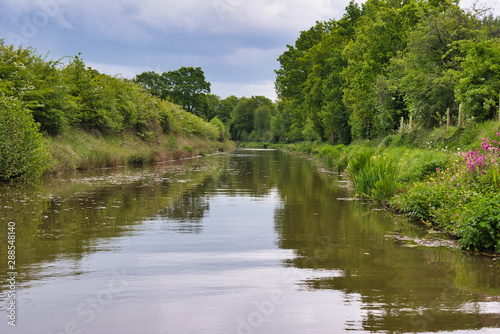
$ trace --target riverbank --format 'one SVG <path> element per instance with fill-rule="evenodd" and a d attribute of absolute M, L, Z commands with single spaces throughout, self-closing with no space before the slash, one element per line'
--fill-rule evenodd
<path fill-rule="evenodd" d="M 203 155 L 229 150 L 236 146 L 232 141 L 221 141 L 193 136 L 158 135 L 153 141 L 145 141 L 132 133 L 125 133 L 114 135 L 91 134 L 82 130 L 74 129 L 56 137 L 49 137 L 45 139 L 52 157 L 52 163 L 49 172 L 55 173 L 74 170 L 87 170 L 97 168 L 113 167 L 127 165 L 142 165 Z"/>
<path fill-rule="evenodd" d="M 317 158 L 332 170 L 347 173 L 358 196 L 372 199 L 384 204 L 391 210 L 421 221 L 458 239 L 461 246 L 466 251 L 500 253 L 500 196 L 497 191 L 500 186 L 500 169 L 498 165 L 500 150 L 499 123 L 494 121 L 476 125 L 435 129 L 430 131 L 416 130 L 408 130 L 376 140 L 357 142 L 347 146 L 308 142 L 291 144 L 245 143 L 243 147 L 269 147 L 304 153 Z"/>

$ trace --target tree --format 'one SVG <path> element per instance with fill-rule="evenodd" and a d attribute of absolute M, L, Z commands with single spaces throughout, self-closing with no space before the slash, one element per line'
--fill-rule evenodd
<path fill-rule="evenodd" d="M 144 89 L 154 96 L 156 96 L 165 99 L 167 95 L 168 89 L 169 88 L 166 84 L 162 79 L 161 75 L 155 72 L 151 71 L 147 71 L 140 74 L 135 77 L 134 81 L 144 87 Z"/>
<path fill-rule="evenodd" d="M 206 120 L 209 121 L 218 116 L 218 111 L 221 99 L 219 96 L 213 94 L 209 94 L 205 97 L 207 97 L 207 102 L 208 108 L 205 117 Z"/>
<path fill-rule="evenodd" d="M 416 122 L 428 128 L 438 125 L 440 117 L 445 115 L 447 109 L 450 108 L 452 114 L 458 115 L 458 109 L 454 89 L 458 80 L 450 73 L 460 69 L 460 64 L 457 60 L 458 53 L 451 46 L 457 41 L 471 38 L 477 29 L 474 17 L 466 14 L 459 6 L 445 2 L 433 8 L 424 7 L 420 9 L 418 14 L 420 18 L 419 22 L 408 36 L 408 44 L 404 53 L 392 60 L 390 70 L 394 74 L 390 85 L 399 87 L 402 92 L 410 114 Z"/>
<path fill-rule="evenodd" d="M 484 121 L 492 118 L 497 114 L 499 107 L 500 83 L 500 38 L 493 39 L 473 40 L 465 40 L 458 43 L 458 47 L 465 55 L 461 64 L 462 70 L 456 74 L 459 78 L 459 82 L 455 88 L 458 102 L 463 103 L 467 113 L 472 116 L 478 121 Z"/>
<path fill-rule="evenodd" d="M 236 97 L 236 96 L 232 95 L 228 97 L 219 101 L 219 104 L 216 112 L 216 116 L 225 124 L 229 124 L 232 118 L 233 111 L 240 100 Z"/>
<path fill-rule="evenodd" d="M 247 134 L 249 134 L 253 131 L 254 127 L 254 111 L 258 106 L 256 99 L 242 98 L 237 105 L 234 110 L 231 124 L 232 134 L 232 138 L 237 140 L 241 140 L 243 132 L 246 131 Z"/>
<path fill-rule="evenodd" d="M 178 105 L 182 106 L 185 110 L 205 119 L 206 120 L 210 118 L 208 100 L 207 96 L 211 90 L 211 84 L 206 81 L 203 70 L 199 67 L 195 68 L 191 67 L 183 67 L 174 71 L 165 72 L 160 75 L 153 72 L 145 72 L 135 77 L 135 81 L 140 84 L 153 95 L 160 97 L 162 99 L 167 99 Z"/>
<path fill-rule="evenodd" d="M 377 82 L 383 82 L 391 59 L 404 50 L 406 46 L 408 32 L 419 21 L 416 12 L 419 3 L 412 0 L 369 0 L 364 4 L 362 17 L 358 20 L 355 39 L 346 46 L 343 55 L 348 64 L 342 75 L 346 82 L 346 87 L 344 91 L 344 103 L 352 112 L 350 119 L 353 135 L 358 138 L 369 138 L 383 134 L 389 129 L 398 126 L 396 121 L 406 110 L 404 105 L 397 104 L 393 106 L 380 105 L 378 99 L 402 100 L 400 96 L 401 92 L 397 90 L 390 90 L 376 91 Z M 381 92 L 390 94 L 390 96 L 377 96 Z"/>
<path fill-rule="evenodd" d="M 162 79 L 168 86 L 167 95 L 173 102 L 182 106 L 185 110 L 205 119 L 206 119 L 208 111 L 208 105 L 207 96 L 210 92 L 210 83 L 206 81 L 204 73 L 200 67 L 195 68 L 191 67 L 181 67 L 179 70 L 166 72 L 162 74 Z"/>
<path fill-rule="evenodd" d="M 265 113 L 268 112 L 272 113 L 274 107 L 271 100 L 262 96 L 252 96 L 254 97 L 240 99 L 233 112 L 232 122 L 231 120 L 232 138 L 240 141 L 244 132 L 249 136 L 255 128 L 255 114 L 258 109 L 264 107 L 259 113 L 259 124 L 265 124 Z"/>

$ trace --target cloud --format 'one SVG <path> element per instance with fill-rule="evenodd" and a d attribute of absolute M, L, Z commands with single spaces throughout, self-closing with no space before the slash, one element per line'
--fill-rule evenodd
<path fill-rule="evenodd" d="M 333 18 L 338 18 L 343 11 L 348 2 L 344 0 L 318 0 L 314 1 L 308 0 L 256 0 L 252 1 L 240 1 L 241 4 L 224 13 L 223 16 L 224 20 L 216 25 L 222 30 L 229 29 L 244 31 L 251 29 L 259 32 L 287 34 L 290 33 L 296 34 L 300 31 L 310 28 L 317 20 L 327 20 Z"/>
<path fill-rule="evenodd" d="M 90 62 L 86 62 L 86 66 L 88 66 L 100 72 L 101 73 L 105 73 L 114 76 L 131 79 L 137 75 L 146 71 L 156 71 L 156 69 L 138 66 L 130 66 L 111 64 Z"/>
<path fill-rule="evenodd" d="M 156 33 L 191 32 L 235 33 L 248 32 L 260 32 L 264 30 L 268 33 L 296 33 L 313 25 L 316 20 L 323 20 L 339 16 L 348 0 L 255 0 L 251 1 L 245 0 L 140 0 L 89 0 L 85 1 L 69 0 L 17 0 L 1 5 L 4 12 L 11 16 L 31 15 L 41 10 L 51 11 L 63 28 L 81 29 L 106 38 L 141 39 Z"/>
<path fill-rule="evenodd" d="M 233 53 L 227 54 L 224 58 L 227 63 L 233 66 L 250 66 L 261 65 L 264 61 L 268 61 L 271 59 L 277 59 L 285 50 L 285 48 L 262 49 L 262 48 L 253 47 L 251 48 L 240 48 L 236 49 Z"/>
<path fill-rule="evenodd" d="M 225 82 L 212 82 L 212 93 L 222 97 L 223 98 L 232 95 L 239 97 L 264 96 L 272 100 L 276 100 L 277 97 L 274 86 L 274 82 L 269 80 L 270 81 L 263 81 L 243 83 Z"/>

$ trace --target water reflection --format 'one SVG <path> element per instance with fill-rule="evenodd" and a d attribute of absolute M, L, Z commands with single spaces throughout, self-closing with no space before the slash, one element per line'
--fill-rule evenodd
<path fill-rule="evenodd" d="M 38 185 L 25 187 L 6 185 L 0 186 L 0 235 L 6 236 L 8 220 L 17 223 L 17 252 L 23 333 L 62 332 L 67 321 L 74 321 L 84 332 L 219 333 L 257 332 L 264 333 L 343 332 L 347 331 L 396 333 L 477 330 L 500 327 L 500 297 L 499 266 L 491 258 L 471 256 L 448 247 L 418 247 L 387 235 L 427 238 L 426 228 L 392 216 L 365 202 L 340 200 L 350 195 L 341 176 L 318 172 L 317 166 L 303 158 L 276 151 L 247 150 L 138 169 L 114 169 L 71 174 L 48 178 Z M 88 323 L 89 306 L 86 301 L 107 292 L 107 285 L 118 275 L 128 286 L 114 295 Z M 0 278 L 5 282 L 7 270 L 6 239 L 0 240 Z M 7 287 L 3 282 L 0 288 L 0 311 L 4 312 Z M 0 332 L 12 329 L 0 322 Z"/>
<path fill-rule="evenodd" d="M 415 247 L 406 247 L 396 240 L 386 236 L 391 233 L 397 234 L 402 232 L 409 237 L 423 236 L 427 232 L 422 227 L 403 220 L 398 220 L 361 201 L 348 202 L 336 200 L 344 194 L 312 171 L 287 174 L 287 185 L 280 188 L 283 204 L 276 212 L 276 228 L 279 233 L 279 247 L 295 250 L 296 257 L 285 262 L 287 266 L 324 272 L 323 277 L 306 278 L 299 284 L 306 289 L 313 291 L 329 289 L 344 292 L 348 295 L 359 296 L 363 313 L 361 328 L 372 332 L 383 331 L 391 333 L 475 329 L 491 326 L 499 327 L 500 297 L 500 269 L 490 258 L 470 256 L 455 249 L 440 247 L 431 248 Z M 300 175 L 308 175 L 310 179 L 304 179 Z M 298 168 L 307 168 L 307 164 Z M 346 323 L 346 328 L 353 325 Z"/>

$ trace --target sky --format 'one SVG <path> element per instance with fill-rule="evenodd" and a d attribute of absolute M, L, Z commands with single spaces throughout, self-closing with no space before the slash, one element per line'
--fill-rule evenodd
<path fill-rule="evenodd" d="M 279 68 L 278 57 L 298 38 L 300 31 L 307 30 L 318 21 L 341 18 L 350 0 L 84 0 L 0 0 L 0 36 L 8 44 L 32 46 L 40 53 L 54 60 L 67 56 L 72 57 L 80 53 L 86 64 L 102 73 L 130 78 L 145 71 L 154 71 L 160 73 L 185 67 L 202 67 L 207 81 L 212 84 L 212 93 L 224 98 L 230 95 L 247 96 L 262 95 L 272 99 L 276 98 L 274 87 L 275 75 L 274 70 Z M 500 0 L 485 0 L 481 1 L 495 8 L 495 14 L 500 15 Z M 473 4 L 474 0 L 461 0 L 462 7 L 467 8 Z M 357 0 L 360 4 L 365 1 Z"/>

